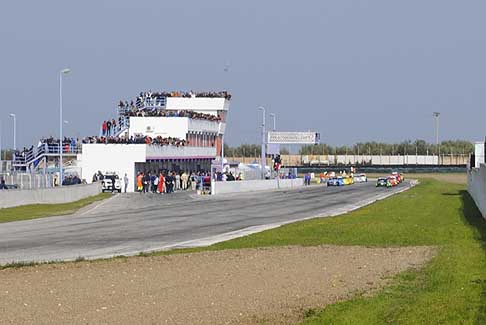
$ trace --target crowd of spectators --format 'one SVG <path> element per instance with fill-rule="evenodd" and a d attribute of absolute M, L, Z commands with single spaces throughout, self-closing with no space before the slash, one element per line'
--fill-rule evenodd
<path fill-rule="evenodd" d="M 14 159 L 16 160 L 20 160 L 24 159 L 30 155 L 32 152 L 33 154 L 33 146 L 32 146 L 29 148 L 25 147 L 21 150 L 15 150 L 14 153 Z"/>
<path fill-rule="evenodd" d="M 76 175 L 66 175 L 68 176 L 64 177 L 62 184 L 64 186 L 75 185 L 82 184 L 83 183 L 81 179 Z"/>
<path fill-rule="evenodd" d="M 44 144 L 53 145 L 58 145 L 60 141 L 59 140 L 58 138 L 55 138 L 51 136 L 52 137 L 44 138 L 40 139 L 38 146 L 40 146 Z M 65 145 L 71 145 L 75 146 L 78 142 L 79 144 L 79 139 L 78 139 L 71 137 L 64 137 L 62 142 L 64 146 Z"/>
<path fill-rule="evenodd" d="M 206 181 L 210 183 L 210 178 L 209 173 L 202 171 L 197 172 L 173 171 L 162 170 L 157 172 L 138 172 L 136 178 L 136 190 L 141 193 L 150 193 L 148 192 L 163 194 L 170 194 L 176 191 L 192 189 L 192 190 L 201 189 Z"/>
<path fill-rule="evenodd" d="M 214 121 L 220 121 L 221 119 L 217 116 L 211 114 L 201 113 L 189 110 L 181 110 L 177 111 L 161 109 L 132 109 L 121 115 L 129 116 L 146 117 L 187 117 L 192 119 L 196 119 Z"/>
<path fill-rule="evenodd" d="M 102 123 L 101 127 L 102 135 L 105 136 L 110 136 L 115 135 L 116 131 L 118 131 L 122 125 L 123 123 L 123 118 L 120 116 L 118 119 L 118 124 L 115 119 L 109 120 L 104 120 Z"/>
<path fill-rule="evenodd" d="M 43 138 L 39 141 L 37 151 L 40 152 L 46 149 L 42 146 L 47 145 L 47 152 L 50 153 L 55 153 L 59 152 L 58 147 L 60 142 L 59 139 L 52 137 Z M 64 137 L 62 143 L 63 152 L 67 153 L 72 152 L 79 147 L 80 143 L 81 143 L 79 139 L 72 137 Z"/>
<path fill-rule="evenodd" d="M 160 136 L 154 137 L 144 136 L 141 135 L 137 136 L 126 137 L 104 136 L 99 137 L 97 136 L 91 136 L 85 137 L 82 141 L 82 143 L 87 144 L 101 143 L 110 144 L 144 144 L 164 146 L 172 145 L 177 147 L 184 146 L 187 144 L 186 140 L 177 138 L 169 137 L 164 138 Z"/>
<path fill-rule="evenodd" d="M 67 153 L 76 152 L 76 150 L 80 149 L 81 144 L 92 144 L 96 143 L 111 144 L 145 144 L 163 146 L 174 146 L 179 147 L 187 145 L 187 141 L 183 139 L 168 137 L 163 137 L 159 136 L 155 137 L 143 136 L 142 135 L 127 137 L 121 137 L 105 135 L 106 136 L 88 136 L 80 140 L 76 138 L 65 137 L 62 142 L 63 153 Z M 42 153 L 55 154 L 59 153 L 59 139 L 52 137 L 44 138 L 39 141 L 36 153 L 34 151 L 34 146 L 20 150 L 14 151 L 14 160 L 21 161 L 34 158 L 36 154 L 38 155 Z"/>
<path fill-rule="evenodd" d="M 211 98 L 224 98 L 230 101 L 231 95 L 228 91 L 210 92 L 196 92 L 192 91 L 186 92 L 179 91 L 167 92 L 157 92 L 147 91 L 145 92 L 140 92 L 135 101 L 120 101 L 118 105 L 120 109 L 128 109 L 141 108 L 147 105 L 154 106 L 163 106 L 165 102 L 165 98 L 168 97 L 196 98 L 198 97 Z"/>

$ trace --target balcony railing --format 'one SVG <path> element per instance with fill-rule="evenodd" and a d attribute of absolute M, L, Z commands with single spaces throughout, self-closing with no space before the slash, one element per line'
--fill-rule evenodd
<path fill-rule="evenodd" d="M 216 147 L 208 147 L 174 146 L 169 146 L 147 145 L 146 154 L 147 160 L 154 159 L 183 159 L 206 158 L 214 158 L 216 155 Z"/>
<path fill-rule="evenodd" d="M 13 164 L 18 166 L 28 164 L 34 161 L 44 155 L 49 155 L 54 156 L 60 154 L 60 147 L 58 143 L 52 144 L 44 143 L 34 149 L 34 148 L 24 152 L 21 154 L 15 154 Z M 70 144 L 64 144 L 62 147 L 63 154 L 68 155 L 73 155 L 78 154 L 82 152 L 82 148 L 81 144 L 72 145 Z"/>

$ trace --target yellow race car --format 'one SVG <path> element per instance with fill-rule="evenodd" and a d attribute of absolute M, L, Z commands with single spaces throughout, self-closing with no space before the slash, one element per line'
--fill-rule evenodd
<path fill-rule="evenodd" d="M 344 185 L 349 185 L 354 184 L 354 177 L 352 176 L 343 176 L 343 179 Z"/>

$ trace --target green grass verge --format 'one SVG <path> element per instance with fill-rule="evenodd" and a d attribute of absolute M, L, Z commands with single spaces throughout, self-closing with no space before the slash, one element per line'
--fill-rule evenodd
<path fill-rule="evenodd" d="M 307 311 L 305 324 L 486 324 L 486 224 L 463 185 L 446 183 L 435 180 L 425 179 L 422 184 L 408 191 L 343 216 L 310 220 L 287 225 L 278 228 L 206 247 L 156 253 L 161 254 L 284 245 L 317 245 L 324 244 L 378 246 L 398 246 L 431 245 L 440 247 L 438 254 L 424 269 L 407 271 L 393 278 L 392 284 L 372 297 L 358 296 L 353 299 L 328 306 L 322 310 Z"/>
<path fill-rule="evenodd" d="M 40 218 L 52 216 L 65 215 L 71 214 L 84 207 L 90 204 L 107 198 L 112 196 L 112 194 L 106 193 L 102 193 L 78 201 L 62 204 L 39 204 L 27 205 L 16 207 L 0 209 L 0 223 Z"/>

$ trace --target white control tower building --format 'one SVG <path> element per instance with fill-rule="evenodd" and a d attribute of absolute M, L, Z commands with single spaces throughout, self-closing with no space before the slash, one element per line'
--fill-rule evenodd
<path fill-rule="evenodd" d="M 97 172 L 116 172 L 122 179 L 126 173 L 129 180 L 129 191 L 133 191 L 135 187 L 135 178 L 138 172 L 146 172 L 157 173 L 161 171 L 184 171 L 188 172 L 197 171 L 209 171 L 211 161 L 221 156 L 222 140 L 226 127 L 226 118 L 230 104 L 231 94 L 224 92 L 181 93 L 177 92 L 149 93 L 141 93 L 135 101 L 119 103 L 119 118 L 114 120 L 119 124 L 108 134 L 102 134 L 101 141 L 97 138 L 92 143 L 83 143 L 81 156 L 82 178 L 89 183 Z"/>

